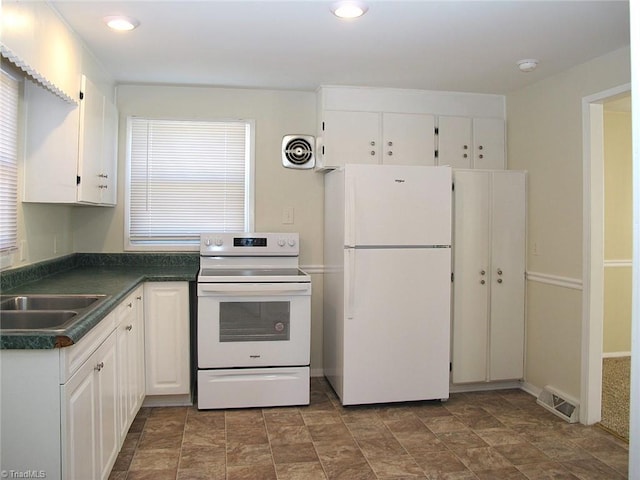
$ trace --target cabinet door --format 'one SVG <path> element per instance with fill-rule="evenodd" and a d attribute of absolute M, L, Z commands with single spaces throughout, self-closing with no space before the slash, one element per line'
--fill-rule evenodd
<path fill-rule="evenodd" d="M 26 127 L 24 170 L 24 189 L 23 198 L 25 202 L 54 203 L 75 203 L 77 198 L 78 134 L 79 110 L 77 106 L 69 104 L 38 85 L 24 81 L 26 113 L 25 118 Z"/>
<path fill-rule="evenodd" d="M 454 168 L 470 168 L 472 165 L 471 124 L 471 119 L 466 117 L 452 117 L 442 116 L 438 118 L 438 165 L 448 165 Z"/>
<path fill-rule="evenodd" d="M 97 478 L 99 459 L 97 430 L 98 426 L 98 403 L 96 393 L 97 374 L 94 370 L 97 362 L 92 355 L 61 389 L 62 404 L 64 408 L 63 414 L 62 437 L 63 458 L 62 467 L 62 478 L 69 479 L 92 479 Z"/>
<path fill-rule="evenodd" d="M 96 352 L 96 357 L 99 361 L 99 367 L 96 371 L 96 382 L 97 414 L 98 454 L 97 477 L 104 480 L 108 478 L 119 450 L 120 438 L 118 427 L 118 404 L 117 400 L 118 380 L 116 345 L 115 334 L 112 334 L 101 346 Z"/>
<path fill-rule="evenodd" d="M 144 321 L 144 299 L 143 295 L 144 289 L 141 285 L 134 294 L 136 305 L 135 309 L 134 338 L 131 342 L 135 342 L 135 357 L 136 373 L 135 396 L 135 404 L 130 412 L 132 421 L 142 404 L 144 400 L 146 392 L 145 365 L 145 344 Z"/>
<path fill-rule="evenodd" d="M 115 105 L 105 99 L 104 112 L 103 147 L 102 154 L 101 169 L 98 175 L 101 181 L 99 188 L 101 196 L 100 202 L 104 205 L 116 205 L 117 201 L 117 146 L 118 124 L 118 112 Z"/>
<path fill-rule="evenodd" d="M 116 331 L 118 362 L 118 425 L 120 438 L 124 440 L 129 426 L 128 423 L 129 417 L 128 412 L 129 406 L 128 402 L 130 389 L 129 367 L 130 363 L 129 346 L 127 326 L 126 318 L 122 317 L 123 306 L 119 306 L 117 314 L 118 318 L 118 325 Z"/>
<path fill-rule="evenodd" d="M 80 121 L 79 142 L 78 175 L 80 179 L 78 186 L 78 201 L 99 204 L 101 200 L 101 192 L 104 184 L 102 174 L 103 140 L 104 114 L 104 97 L 100 91 L 87 77 L 82 76 L 82 99 L 80 103 Z"/>
<path fill-rule="evenodd" d="M 414 114 L 383 113 L 383 122 L 382 162 L 386 164 L 407 165 L 422 165 L 433 166 L 435 162 L 435 119 L 432 115 Z"/>
<path fill-rule="evenodd" d="M 62 422 L 63 454 L 63 478 L 107 479 L 115 460 L 120 446 L 120 437 L 118 433 L 116 336 L 113 332 L 86 361 L 61 389 L 64 410 Z"/>
<path fill-rule="evenodd" d="M 184 394 L 190 393 L 189 305 L 187 282 L 151 282 L 144 285 L 146 380 L 146 395 L 161 395 Z"/>
<path fill-rule="evenodd" d="M 118 421 L 120 437 L 123 441 L 144 399 L 145 384 L 144 371 L 144 320 L 142 316 L 143 311 L 142 296 L 143 287 L 139 287 L 136 291 L 124 300 L 119 306 L 117 312 L 117 326 L 116 330 L 118 363 L 118 384 L 119 388 L 118 403 Z"/>
<path fill-rule="evenodd" d="M 473 168 L 480 169 L 505 169 L 505 127 L 503 119 L 479 118 L 474 118 L 473 123 Z"/>
<path fill-rule="evenodd" d="M 478 382 L 486 380 L 487 356 L 490 274 L 489 256 L 490 246 L 489 217 L 490 199 L 489 194 L 490 176 L 489 172 L 455 171 L 454 206 L 453 262 L 454 266 L 453 300 L 452 379 L 454 383 Z"/>
<path fill-rule="evenodd" d="M 519 379 L 523 377 L 524 342 L 525 234 L 526 211 L 525 206 L 525 174 L 521 172 L 492 172 L 492 244 L 491 249 L 492 265 L 490 344 L 489 380 Z"/>
<path fill-rule="evenodd" d="M 320 153 L 323 157 L 325 167 L 337 167 L 348 163 L 367 164 L 375 164 L 380 163 L 380 114 L 369 112 L 335 111 L 325 111 L 323 121 L 323 149 Z"/>

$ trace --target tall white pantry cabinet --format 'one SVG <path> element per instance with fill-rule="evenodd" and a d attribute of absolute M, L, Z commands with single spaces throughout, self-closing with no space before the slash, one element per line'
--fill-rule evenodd
<path fill-rule="evenodd" d="M 526 173 L 518 171 L 454 170 L 453 291 L 452 384 L 522 379 L 524 370 L 525 282 Z"/>

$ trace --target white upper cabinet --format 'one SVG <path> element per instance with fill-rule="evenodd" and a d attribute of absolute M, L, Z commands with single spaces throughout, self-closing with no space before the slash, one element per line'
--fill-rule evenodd
<path fill-rule="evenodd" d="M 112 206 L 116 204 L 117 132 L 117 109 L 88 77 L 83 76 L 79 107 L 67 103 L 31 82 L 26 82 L 26 138 L 23 200 L 27 202 L 99 205 Z"/>
<path fill-rule="evenodd" d="M 434 119 L 433 115 L 350 111 L 326 111 L 323 118 L 324 138 L 320 153 L 325 168 L 333 168 L 348 164 L 434 165 Z"/>
<path fill-rule="evenodd" d="M 473 118 L 473 168 L 478 169 L 506 169 L 505 138 L 505 123 L 503 119 L 487 118 Z"/>
<path fill-rule="evenodd" d="M 323 122 L 324 132 L 324 140 L 319 153 L 325 163 L 334 167 L 348 163 L 364 164 L 379 163 L 380 153 L 380 127 L 379 114 L 370 112 L 338 111 L 326 111 Z"/>
<path fill-rule="evenodd" d="M 495 118 L 476 118 L 440 116 L 438 120 L 438 165 L 448 165 L 454 168 L 495 169 L 505 169 L 505 123 L 503 119 Z"/>
<path fill-rule="evenodd" d="M 409 165 L 420 165 L 433 166 L 435 162 L 435 143 L 434 139 L 435 125 L 435 119 L 434 115 L 419 114 L 386 113 L 382 114 L 383 122 L 382 164 Z"/>
<path fill-rule="evenodd" d="M 83 203 L 89 203 L 111 205 L 115 205 L 115 154 L 114 142 L 117 131 L 117 115 L 115 106 L 108 101 L 94 83 L 83 75 L 81 92 L 78 165 L 78 202 Z"/>
<path fill-rule="evenodd" d="M 505 125 L 504 121 L 505 101 L 504 96 L 481 94 L 355 87 L 330 87 L 321 87 L 317 94 L 318 130 L 316 169 L 321 171 L 341 167 L 346 164 L 449 165 L 456 168 L 505 169 Z M 435 126 L 440 121 L 438 136 Z M 436 149 L 440 155 L 436 159 Z"/>

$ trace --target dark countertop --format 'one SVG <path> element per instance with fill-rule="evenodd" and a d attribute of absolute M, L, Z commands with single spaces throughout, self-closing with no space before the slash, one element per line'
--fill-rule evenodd
<path fill-rule="evenodd" d="M 3 333 L 0 337 L 0 349 L 48 349 L 62 347 L 71 345 L 79 340 L 115 308 L 131 292 L 139 285 L 144 282 L 181 281 L 196 281 L 199 265 L 191 263 L 187 265 L 139 265 L 135 264 L 125 265 L 81 265 L 65 271 L 57 272 L 36 280 L 2 291 L 2 295 L 37 294 L 105 294 L 111 296 L 95 308 L 83 314 L 67 329 L 60 331 L 43 331 L 36 334 L 28 333 Z"/>

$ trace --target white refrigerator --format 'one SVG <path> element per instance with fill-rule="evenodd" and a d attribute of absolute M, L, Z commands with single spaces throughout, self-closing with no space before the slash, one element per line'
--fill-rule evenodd
<path fill-rule="evenodd" d="M 449 359 L 450 341 L 452 172 L 450 167 L 443 167 L 348 164 L 325 175 L 324 289 L 323 360 L 324 373 L 344 405 L 439 399 L 449 398 Z"/>

